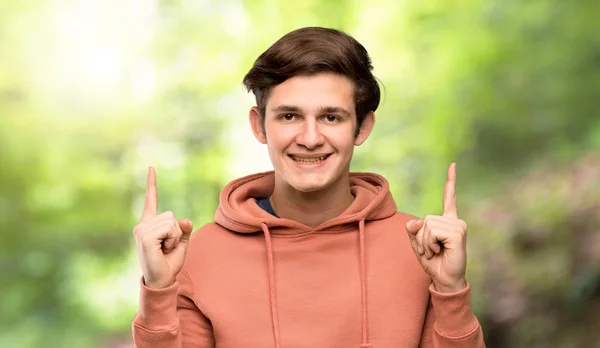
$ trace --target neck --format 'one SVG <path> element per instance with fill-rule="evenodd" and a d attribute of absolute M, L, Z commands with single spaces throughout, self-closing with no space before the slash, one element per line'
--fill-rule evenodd
<path fill-rule="evenodd" d="M 348 208 L 355 198 L 351 193 L 349 185 L 349 175 L 346 175 L 331 186 L 318 191 L 310 192 L 301 192 L 286 184 L 276 180 L 274 190 L 270 198 L 271 203 L 278 216 L 296 221 L 311 227 L 315 227 L 339 215 Z"/>

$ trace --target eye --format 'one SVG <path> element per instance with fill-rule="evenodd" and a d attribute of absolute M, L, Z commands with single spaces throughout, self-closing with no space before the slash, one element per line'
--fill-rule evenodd
<path fill-rule="evenodd" d="M 339 121 L 339 117 L 335 115 L 327 115 L 326 114 L 325 119 L 328 123 L 334 123 L 338 121 Z"/>
<path fill-rule="evenodd" d="M 281 118 L 282 119 L 286 121 L 291 121 L 295 119 L 296 115 L 288 113 L 289 114 L 284 114 L 280 116 Z"/>

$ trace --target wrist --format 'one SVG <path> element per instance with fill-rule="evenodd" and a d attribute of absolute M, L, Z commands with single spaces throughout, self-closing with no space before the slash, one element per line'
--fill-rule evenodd
<path fill-rule="evenodd" d="M 168 281 L 149 281 L 144 278 L 143 279 L 144 285 L 148 288 L 158 290 L 167 288 L 171 286 L 176 282 L 173 278 L 170 282 Z"/>
<path fill-rule="evenodd" d="M 433 282 L 435 290 L 440 293 L 450 294 L 451 293 L 456 293 L 460 291 L 465 289 L 467 286 L 466 279 L 462 279 L 452 284 L 441 284 L 434 281 Z"/>

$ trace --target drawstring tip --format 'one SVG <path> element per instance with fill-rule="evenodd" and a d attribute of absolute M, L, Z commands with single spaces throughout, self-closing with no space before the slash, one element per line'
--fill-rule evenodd
<path fill-rule="evenodd" d="M 364 343 L 360 345 L 360 348 L 372 348 L 374 347 L 370 344 L 368 343 Z"/>

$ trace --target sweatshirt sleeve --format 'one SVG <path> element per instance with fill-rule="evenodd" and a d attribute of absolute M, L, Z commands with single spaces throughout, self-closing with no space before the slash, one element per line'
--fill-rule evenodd
<path fill-rule="evenodd" d="M 139 310 L 132 323 L 132 332 L 135 348 L 215 348 L 214 338 L 210 322 L 198 308 L 193 300 L 194 289 L 192 282 L 186 271 L 182 270 L 173 285 L 164 289 L 153 289 L 146 287 L 142 278 L 140 286 L 140 299 Z"/>
<path fill-rule="evenodd" d="M 485 348 L 482 329 L 476 317 L 472 311 L 470 285 L 467 281 L 467 287 L 459 292 L 449 294 L 437 292 L 433 284 L 429 285 L 429 291 L 431 295 L 420 345 L 420 348 Z"/>

